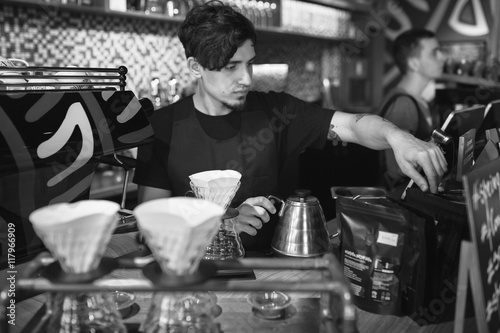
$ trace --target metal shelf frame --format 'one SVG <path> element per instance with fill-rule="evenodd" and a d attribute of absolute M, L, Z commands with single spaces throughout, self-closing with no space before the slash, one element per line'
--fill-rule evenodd
<path fill-rule="evenodd" d="M 154 283 L 146 278 L 139 284 L 135 278 L 133 284 L 119 288 L 124 291 L 145 292 L 220 291 L 271 291 L 275 290 L 299 292 L 304 291 L 318 291 L 324 300 L 323 304 L 330 305 L 320 307 L 320 314 L 321 322 L 328 332 L 356 332 L 356 312 L 349 286 L 346 281 L 339 263 L 333 254 L 329 253 L 321 257 L 311 258 L 248 258 L 237 260 L 201 260 L 208 265 L 212 265 L 218 270 L 264 269 L 283 270 L 321 270 L 321 278 L 314 281 L 260 281 L 216 280 L 209 276 L 201 282 L 187 283 Z M 48 292 L 99 292 L 112 291 L 113 287 L 100 284 L 95 284 L 91 281 L 81 282 L 56 282 L 44 276 L 43 269 L 51 265 L 57 264 L 56 260 L 47 252 L 43 252 L 25 266 L 23 271 L 19 272 L 16 284 L 17 292 L 37 293 Z M 156 263 L 153 258 L 146 260 L 142 258 L 130 260 L 106 258 L 107 272 L 101 276 L 97 276 L 90 280 L 100 279 L 115 269 L 143 269 Z M 7 320 L 7 307 L 9 303 L 8 286 L 0 294 L 0 331 L 9 333 L 9 326 Z M 338 313 L 334 310 L 333 303 L 340 298 L 340 307 L 342 313 Z M 161 278 L 168 281 L 169 277 L 164 274 Z M 74 281 L 73 277 L 67 281 Z"/>

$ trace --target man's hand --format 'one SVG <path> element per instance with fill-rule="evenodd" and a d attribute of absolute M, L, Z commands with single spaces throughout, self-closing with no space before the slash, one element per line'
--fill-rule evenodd
<path fill-rule="evenodd" d="M 252 236 L 257 235 L 257 229 L 261 228 L 263 223 L 269 222 L 270 218 L 269 213 L 274 214 L 276 209 L 270 200 L 265 197 L 261 196 L 259 197 L 249 198 L 242 203 L 237 209 L 240 213 L 236 218 L 236 222 L 235 228 L 238 233 L 244 232 Z"/>
<path fill-rule="evenodd" d="M 432 193 L 436 193 L 442 177 L 447 170 L 447 163 L 441 148 L 432 142 L 425 142 L 416 138 L 407 132 L 401 131 L 395 131 L 388 140 L 394 152 L 396 160 L 402 172 L 415 181 L 422 191 L 430 190 Z M 426 178 L 421 175 L 419 170 L 423 170 L 425 174 Z"/>

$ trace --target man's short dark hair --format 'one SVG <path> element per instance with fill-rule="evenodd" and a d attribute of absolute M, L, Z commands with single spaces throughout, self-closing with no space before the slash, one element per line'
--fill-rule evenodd
<path fill-rule="evenodd" d="M 395 63 L 403 75 L 408 71 L 408 66 L 407 60 L 411 57 L 417 55 L 420 50 L 420 40 L 425 39 L 435 38 L 435 34 L 431 31 L 424 29 L 411 29 L 404 32 L 397 37 L 394 42 L 393 45 L 392 53 Z"/>
<path fill-rule="evenodd" d="M 257 39 L 255 29 L 251 21 L 230 6 L 226 5 L 219 1 L 210 1 L 202 5 L 194 7 L 188 12 L 184 21 L 181 25 L 178 33 L 180 40 L 184 47 L 186 58 L 194 57 L 200 65 L 209 70 L 219 70 L 226 66 L 237 50 L 244 42 L 250 39 L 255 44 Z"/>

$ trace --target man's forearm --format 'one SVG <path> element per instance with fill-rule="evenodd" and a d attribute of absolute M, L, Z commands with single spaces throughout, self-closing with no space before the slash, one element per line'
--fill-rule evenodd
<path fill-rule="evenodd" d="M 392 149 L 399 167 L 404 174 L 414 180 L 423 192 L 429 190 L 434 193 L 437 192 L 438 186 L 442 176 L 447 170 L 447 162 L 440 148 L 431 142 L 425 142 L 398 128 L 390 122 L 384 119 L 374 115 L 350 114 L 337 111 L 331 119 L 332 131 L 343 141 L 357 143 L 372 149 Z M 425 177 L 420 174 L 420 170 L 424 171 Z"/>
<path fill-rule="evenodd" d="M 400 131 L 396 126 L 387 120 L 378 116 L 369 114 L 352 114 L 341 112 L 336 112 L 332 118 L 329 137 L 337 137 L 340 141 L 356 143 L 372 149 L 376 149 L 378 150 L 391 148 L 389 140 Z"/>

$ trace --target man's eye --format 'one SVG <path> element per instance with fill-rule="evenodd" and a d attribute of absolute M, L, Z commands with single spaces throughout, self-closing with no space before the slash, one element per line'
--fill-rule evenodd
<path fill-rule="evenodd" d="M 234 65 L 229 65 L 225 67 L 227 70 L 233 70 L 237 67 Z"/>

